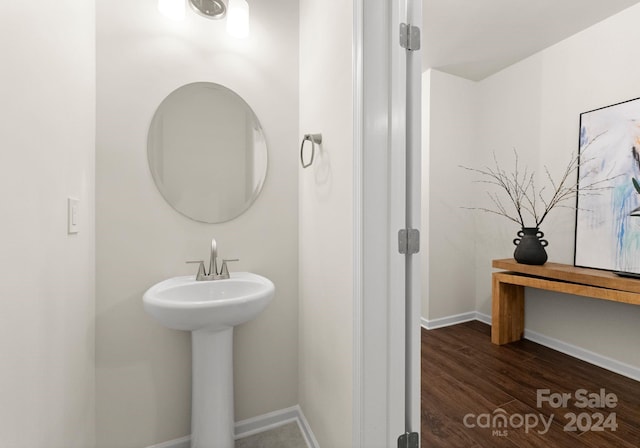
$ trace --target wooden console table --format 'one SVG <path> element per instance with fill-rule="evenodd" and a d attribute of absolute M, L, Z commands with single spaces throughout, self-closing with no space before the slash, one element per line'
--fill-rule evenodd
<path fill-rule="evenodd" d="M 611 272 L 577 267 L 569 265 L 548 262 L 541 266 L 519 264 L 513 259 L 501 259 L 492 261 L 493 268 L 505 270 L 492 273 L 492 321 L 491 338 L 493 343 L 500 345 L 522 339 L 524 331 L 524 288 L 529 287 L 593 298 L 640 305 L 640 280 L 621 277 Z"/>

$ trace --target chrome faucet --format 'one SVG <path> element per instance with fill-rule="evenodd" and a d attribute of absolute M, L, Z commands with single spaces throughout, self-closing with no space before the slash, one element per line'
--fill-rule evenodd
<path fill-rule="evenodd" d="M 185 263 L 199 263 L 198 271 L 196 275 L 196 281 L 206 281 L 226 279 L 230 278 L 230 276 L 227 265 L 228 262 L 239 261 L 239 259 L 223 259 L 220 271 L 218 271 L 217 262 L 217 243 L 214 237 L 212 238 L 209 268 L 209 272 L 205 272 L 204 261 L 202 260 L 192 261 L 188 261 Z"/>
<path fill-rule="evenodd" d="M 212 238 L 211 243 L 211 248 L 209 268 L 209 276 L 217 276 L 218 274 L 217 263 L 217 243 L 215 239 L 216 238 Z M 216 278 L 212 278 L 212 280 L 214 279 Z"/>

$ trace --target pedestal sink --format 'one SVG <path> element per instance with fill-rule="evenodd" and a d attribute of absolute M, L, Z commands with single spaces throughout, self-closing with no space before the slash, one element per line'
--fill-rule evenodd
<path fill-rule="evenodd" d="M 264 310 L 273 297 L 275 289 L 271 281 L 261 276 L 247 272 L 231 273 L 230 279 L 207 281 L 196 281 L 194 276 L 176 277 L 158 283 L 145 292 L 143 300 L 145 310 L 165 327 L 192 332 L 192 377 L 192 401 L 191 448 L 234 448 L 234 423 L 232 349 L 233 327 L 256 317 Z"/>

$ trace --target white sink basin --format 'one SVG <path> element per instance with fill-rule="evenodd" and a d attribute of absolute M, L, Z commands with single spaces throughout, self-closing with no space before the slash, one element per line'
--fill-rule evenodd
<path fill-rule="evenodd" d="M 196 281 L 194 276 L 175 277 L 161 282 L 153 286 L 143 294 L 144 309 L 164 326 L 177 330 L 194 331 L 204 329 L 211 331 L 227 329 L 253 319 L 267 306 L 272 299 L 275 291 L 274 284 L 267 278 L 248 272 L 234 272 L 229 279 L 206 281 Z"/>
<path fill-rule="evenodd" d="M 161 282 L 153 286 L 143 294 L 144 309 L 164 326 L 174 329 L 190 331 L 192 338 L 192 402 L 191 425 L 192 431 L 190 444 L 191 448 L 234 448 L 233 361 L 233 330 L 235 326 L 255 318 L 264 310 L 274 296 L 275 288 L 271 281 L 261 276 L 246 272 L 233 272 L 228 280 L 196 281 L 194 276 L 175 277 Z"/>

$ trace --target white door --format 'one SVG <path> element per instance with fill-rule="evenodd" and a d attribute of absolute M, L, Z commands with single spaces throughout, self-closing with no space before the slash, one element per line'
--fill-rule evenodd
<path fill-rule="evenodd" d="M 400 45 L 400 24 L 419 24 L 421 20 L 421 2 L 414 0 L 357 0 L 356 7 L 355 65 L 356 69 L 356 153 L 355 157 L 356 179 L 356 228 L 360 228 L 360 238 L 356 244 L 356 280 L 356 316 L 361 315 L 361 325 L 356 325 L 356 341 L 354 379 L 354 446 L 363 448 L 396 447 L 402 434 L 420 431 L 420 326 L 419 259 L 418 254 L 402 254 L 399 249 L 399 230 L 404 229 L 419 229 L 420 205 L 420 120 L 421 74 L 419 49 L 409 50 Z"/>

